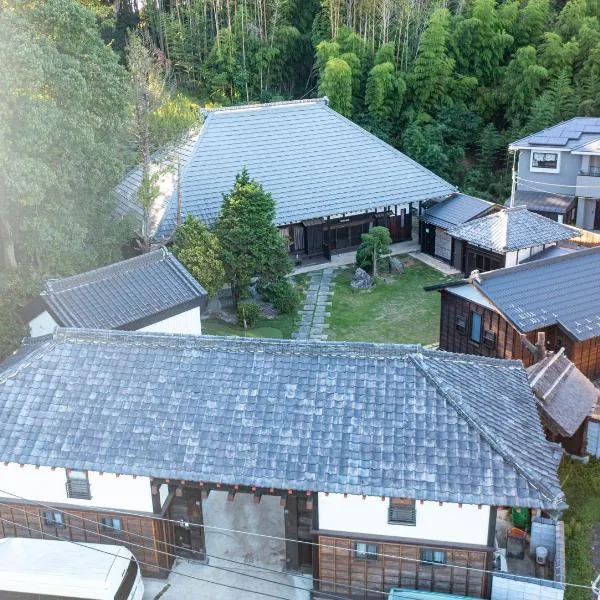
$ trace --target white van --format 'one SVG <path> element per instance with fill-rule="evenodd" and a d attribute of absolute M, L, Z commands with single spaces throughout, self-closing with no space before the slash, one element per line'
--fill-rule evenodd
<path fill-rule="evenodd" d="M 99 544 L 76 544 L 65 541 L 19 538 L 0 538 L 0 600 L 142 600 L 144 588 L 138 563 L 129 550 L 123 546 Z"/>

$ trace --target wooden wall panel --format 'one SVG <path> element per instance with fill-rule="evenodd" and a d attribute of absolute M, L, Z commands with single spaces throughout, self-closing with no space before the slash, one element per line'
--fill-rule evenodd
<path fill-rule="evenodd" d="M 75 507 L 61 508 L 57 507 L 53 509 L 63 514 L 65 526 L 49 526 L 44 523 L 43 516 L 44 508 L 28 504 L 0 505 L 0 537 L 21 537 L 68 540 L 81 543 L 110 543 L 127 547 L 141 563 L 141 569 L 144 576 L 165 577 L 169 574 L 160 568 L 171 568 L 173 559 L 162 552 L 173 552 L 167 544 L 172 543 L 173 533 L 171 524 L 144 516 L 111 512 L 82 511 Z M 101 517 L 116 517 L 121 519 L 123 531 L 118 533 L 102 530 Z"/>
<path fill-rule="evenodd" d="M 486 579 L 485 574 L 460 567 L 486 568 L 488 553 L 484 550 L 469 550 L 449 548 L 438 548 L 446 553 L 446 565 L 434 565 L 421 562 L 421 552 L 422 548 L 437 549 L 433 547 L 413 544 L 386 542 L 377 542 L 380 555 L 376 560 L 363 560 L 355 558 L 354 545 L 355 541 L 364 541 L 359 538 L 353 539 L 324 536 L 318 536 L 319 548 L 319 580 L 315 582 L 315 598 L 319 597 L 318 592 L 330 593 L 358 600 L 382 599 L 382 592 L 387 592 L 394 587 L 402 587 L 480 597 L 486 594 Z"/>

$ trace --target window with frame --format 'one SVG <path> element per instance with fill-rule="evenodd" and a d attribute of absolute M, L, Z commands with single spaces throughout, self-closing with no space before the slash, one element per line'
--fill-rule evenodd
<path fill-rule="evenodd" d="M 66 486 L 67 498 L 86 499 L 91 499 L 91 491 L 87 471 L 66 470 L 67 479 Z"/>
<path fill-rule="evenodd" d="M 491 349 L 495 348 L 496 344 L 496 333 L 490 330 L 485 330 L 484 333 L 483 337 L 484 345 L 489 348 Z"/>
<path fill-rule="evenodd" d="M 105 532 L 119 533 L 123 532 L 122 524 L 122 520 L 120 518 L 112 517 L 102 517 L 100 521 L 102 531 Z"/>
<path fill-rule="evenodd" d="M 374 543 L 358 542 L 354 542 L 354 554 L 356 559 L 363 560 L 377 560 L 379 552 L 379 545 Z"/>
<path fill-rule="evenodd" d="M 57 527 L 64 527 L 65 525 L 64 515 L 60 512 L 50 511 L 43 511 L 43 520 L 44 526 Z"/>
<path fill-rule="evenodd" d="M 426 549 L 422 549 L 420 553 L 420 557 L 421 561 L 434 564 L 438 564 L 442 565 L 447 563 L 447 556 L 445 551 L 440 550 Z"/>
<path fill-rule="evenodd" d="M 530 168 L 531 170 L 550 171 L 558 172 L 559 166 L 559 152 L 551 152 L 531 151 L 531 161 Z"/>
<path fill-rule="evenodd" d="M 478 313 L 474 311 L 471 311 L 470 326 L 470 333 L 469 337 L 472 342 L 479 344 L 481 340 L 482 316 Z"/>
<path fill-rule="evenodd" d="M 459 334 L 464 335 L 466 334 L 467 328 L 467 319 L 465 315 L 459 315 L 457 316 L 456 317 L 456 330 Z"/>
<path fill-rule="evenodd" d="M 415 500 L 404 498 L 390 498 L 388 510 L 388 524 L 394 524 L 414 526 L 416 525 L 416 511 Z"/>

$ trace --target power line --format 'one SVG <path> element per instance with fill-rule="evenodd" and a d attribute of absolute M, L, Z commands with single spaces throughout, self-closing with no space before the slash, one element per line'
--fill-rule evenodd
<path fill-rule="evenodd" d="M 202 582 L 228 588 L 247 593 L 253 593 L 277 600 L 285 600 L 285 598 L 264 592 L 242 588 L 234 585 L 216 582 L 163 567 L 144 562 L 136 559 L 138 564 L 154 568 Z M 42 535 L 46 535 L 60 541 L 69 543 L 115 557 L 122 557 L 122 556 L 96 547 L 92 547 L 86 544 L 73 541 L 74 540 L 65 540 L 55 535 L 50 534 L 41 530 L 33 528 L 27 528 Z M 24 527 L 22 525 L 0 516 L 0 521 L 19 527 Z M 118 541 L 113 538 L 112 541 Z"/>
<path fill-rule="evenodd" d="M 600 189 L 600 186 L 586 185 L 577 185 L 559 184 L 547 182 L 543 182 L 532 180 L 527 179 L 519 176 L 517 176 L 517 180 L 535 184 L 540 185 L 546 185 L 556 187 L 569 188 L 573 188 L 582 187 L 588 189 Z"/>
<path fill-rule="evenodd" d="M 252 532 L 219 527 L 196 523 L 186 523 L 191 527 L 210 529 L 218 531 L 254 536 L 288 542 L 297 543 L 323 548 L 351 552 L 355 551 L 351 548 L 345 548 L 323 543 L 308 541 L 303 541 L 295 539 Z M 58 510 L 54 507 L 46 505 L 39 501 L 34 501 L 0 488 L 0 493 L 7 494 L 23 501 L 69 515 L 81 520 L 96 524 L 97 522 L 63 510 Z M 431 565 L 431 561 L 427 561 L 409 557 L 401 557 L 378 552 L 374 552 L 369 555 L 385 558 L 388 558 L 410 562 Z M 498 571 L 445 563 L 443 566 L 455 569 L 459 569 L 481 573 L 490 574 L 498 574 Z M 177 525 L 181 525 L 181 521 L 149 515 L 147 518 L 153 519 Z M 580 584 L 568 583 L 565 582 L 564 585 L 585 589 L 591 589 L 591 586 L 585 586 Z M 515 574 L 511 574 L 512 578 L 529 580 L 530 576 L 523 576 Z M 145 539 L 154 541 L 152 538 L 131 532 L 131 534 Z M 12 505 L 0 502 L 2 505 L 24 511 Z M 105 536 L 113 540 L 116 539 L 109 536 Z M 177 548 L 182 548 L 175 545 L 169 544 Z M 336 583 L 331 580 L 326 583 Z M 435 548 L 435 543 L 430 545 Z M 216 559 L 221 557 L 213 556 Z"/>
<path fill-rule="evenodd" d="M 205 565 L 206 567 L 235 574 L 252 579 L 297 590 L 304 591 L 304 588 L 287 583 L 274 581 L 270 579 L 238 571 L 223 566 L 211 565 L 210 563 Z M 388 595 L 382 591 L 343 584 L 336 584 L 335 581 L 309 578 L 313 581 L 319 581 L 323 583 L 332 584 L 352 590 L 354 589 L 384 595 Z M 122 541 L 115 537 L 97 532 L 91 532 L 84 528 L 69 523 L 70 528 L 89 533 L 109 540 L 112 542 L 117 542 Z M 28 516 L 39 518 L 39 516 L 24 509 L 0 502 L 0 506 L 5 506 L 23 513 Z M 17 523 L 14 521 L 6 520 L 15 526 L 25 529 L 32 529 L 33 531 L 40 532 L 45 536 L 45 532 Z M 333 600 L 341 600 L 341 596 L 333 595 L 329 592 L 318 592 L 325 598 L 329 598 Z M 155 552 L 172 558 L 181 558 L 177 555 L 163 550 L 154 549 Z M 150 550 L 148 547 L 128 541 L 127 544 L 132 547 L 139 548 L 146 551 Z M 201 555 L 204 553 L 172 544 L 164 544 L 171 546 Z M 254 568 L 258 570 L 263 570 L 258 566 L 242 563 L 247 567 Z M 140 536 L 147 540 L 156 541 L 151 538 L 144 536 Z M 272 571 L 276 573 L 281 574 L 281 571 Z M 63 538 L 52 536 L 62 540 Z M 222 557 L 212 556 L 214 558 L 220 558 Z M 207 557 L 212 555 L 204 554 Z M 226 561 L 230 559 L 222 558 Z M 97 525 L 97 522 L 91 521 Z"/>
<path fill-rule="evenodd" d="M 557 192 L 553 192 L 538 188 L 526 183 L 527 184 L 521 184 L 528 190 L 540 192 L 546 194 L 563 198 L 565 197 L 565 194 L 562 194 Z"/>

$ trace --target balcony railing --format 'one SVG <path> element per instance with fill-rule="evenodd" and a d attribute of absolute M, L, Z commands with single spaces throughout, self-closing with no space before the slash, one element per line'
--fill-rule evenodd
<path fill-rule="evenodd" d="M 584 169 L 580 170 L 578 174 L 581 176 L 585 176 L 600 177 L 600 166 L 590 166 L 586 169 Z"/>

